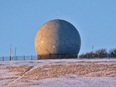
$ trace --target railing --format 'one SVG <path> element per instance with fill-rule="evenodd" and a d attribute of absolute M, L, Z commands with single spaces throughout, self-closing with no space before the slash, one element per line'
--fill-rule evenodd
<path fill-rule="evenodd" d="M 19 60 L 38 60 L 38 56 L 16 56 L 10 57 L 6 57 L 2 56 L 4 57 L 0 57 L 0 61 L 6 61 Z"/>

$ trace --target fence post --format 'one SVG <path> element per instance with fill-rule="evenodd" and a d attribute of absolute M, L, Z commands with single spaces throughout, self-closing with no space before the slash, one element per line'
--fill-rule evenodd
<path fill-rule="evenodd" d="M 24 55 L 24 59 L 25 61 L 25 57 Z"/>
<path fill-rule="evenodd" d="M 4 62 L 4 55 L 2 58 Z"/>
<path fill-rule="evenodd" d="M 31 56 L 31 60 L 34 60 L 32 58 L 32 54 Z"/>
<path fill-rule="evenodd" d="M 12 58 L 10 55 L 10 60 L 11 62 L 11 58 Z"/>
<path fill-rule="evenodd" d="M 16 60 L 18 60 L 18 56 L 16 56 Z"/>
<path fill-rule="evenodd" d="M 15 60 L 17 60 L 17 56 L 15 56 Z"/>

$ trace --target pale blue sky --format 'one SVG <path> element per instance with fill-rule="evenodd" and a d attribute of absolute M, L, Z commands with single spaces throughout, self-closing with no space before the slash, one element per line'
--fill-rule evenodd
<path fill-rule="evenodd" d="M 112 48 L 116 48 L 116 0 L 0 0 L 0 56 L 9 56 L 9 52 L 10 44 L 12 45 L 13 54 L 14 56 L 14 50 L 16 46 L 17 48 L 17 55 L 36 55 L 35 49 L 34 46 L 34 40 L 36 33 L 41 25 L 47 21 L 58 18 L 57 17 L 57 16 L 61 19 L 67 20 L 68 21 L 74 25 L 78 30 L 81 36 L 82 45 L 81 46 L 80 54 L 88 52 L 92 50 L 92 45 L 94 45 L 94 50 L 102 48 L 110 49 Z"/>

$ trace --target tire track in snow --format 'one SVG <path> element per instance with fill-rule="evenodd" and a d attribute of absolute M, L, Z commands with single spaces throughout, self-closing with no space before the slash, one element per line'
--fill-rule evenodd
<path fill-rule="evenodd" d="M 34 68 L 34 66 L 30 66 L 30 68 L 25 71 L 21 76 L 17 77 L 18 78 L 13 81 L 9 83 L 8 83 L 7 87 L 10 87 L 11 85 L 19 80 L 25 75 L 29 72 L 33 70 Z"/>
<path fill-rule="evenodd" d="M 14 84 L 15 83 L 28 73 L 33 70 L 41 66 L 42 66 L 46 65 L 50 63 L 50 61 L 46 62 L 42 62 L 42 64 L 36 64 L 38 65 L 34 64 L 33 66 L 29 66 L 31 67 L 25 71 L 22 75 L 18 77 L 14 80 L 13 81 L 8 83 L 6 87 L 11 87 L 13 83 Z"/>

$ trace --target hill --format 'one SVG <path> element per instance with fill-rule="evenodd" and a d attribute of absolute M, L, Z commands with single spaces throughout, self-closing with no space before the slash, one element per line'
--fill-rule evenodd
<path fill-rule="evenodd" d="M 59 60 L 55 59 L 57 60 L 35 60 L 17 61 L 12 61 L 0 62 L 0 87 L 115 87 L 116 83 L 116 59 L 93 59 L 95 60 L 89 59 L 63 59 Z"/>

